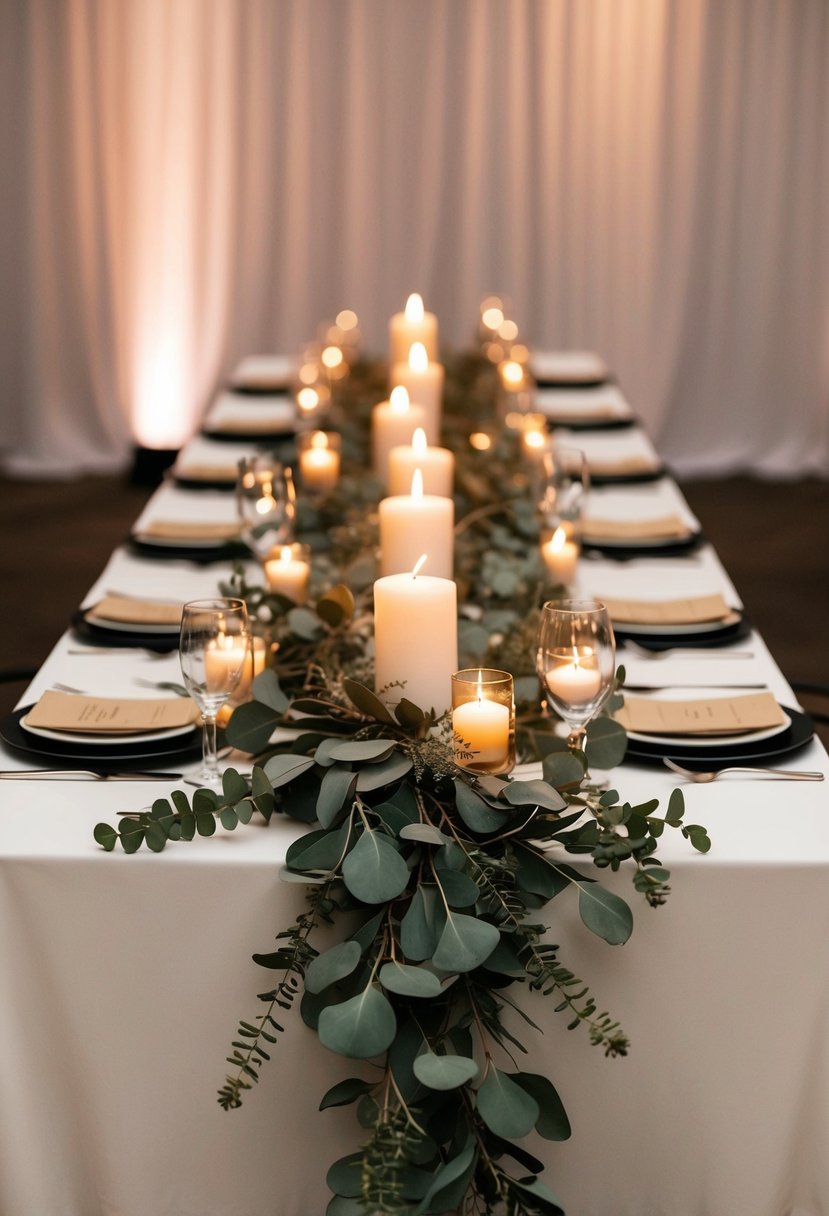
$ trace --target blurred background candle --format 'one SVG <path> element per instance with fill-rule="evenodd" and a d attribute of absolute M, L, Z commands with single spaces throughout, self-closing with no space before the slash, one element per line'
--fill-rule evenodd
<path fill-rule="evenodd" d="M 533 464 L 542 465 L 545 454 L 551 446 L 551 436 L 547 428 L 545 416 L 536 412 L 520 416 L 520 425 L 519 429 L 522 455 Z"/>
<path fill-rule="evenodd" d="M 284 595 L 299 605 L 305 602 L 310 575 L 310 550 L 308 544 L 294 543 L 274 549 L 264 564 L 265 574 L 270 590 Z"/>
<path fill-rule="evenodd" d="M 452 717 L 455 762 L 461 766 L 475 771 L 503 774 L 512 770 L 515 760 L 515 729 L 513 679 L 509 673 L 486 668 L 460 670 L 452 675 Z"/>
<path fill-rule="evenodd" d="M 340 435 L 333 432 L 316 431 L 303 433 L 298 436 L 298 448 L 301 483 L 305 489 L 317 494 L 326 494 L 331 492 L 338 481 L 340 470 Z"/>
<path fill-rule="evenodd" d="M 387 485 L 389 454 L 394 447 L 411 444 L 414 432 L 418 427 L 424 428 L 425 412 L 421 406 L 410 402 L 408 390 L 400 385 L 392 389 L 389 399 L 374 406 L 371 418 L 372 440 L 372 463 L 375 474 Z"/>
<path fill-rule="evenodd" d="M 441 363 L 430 361 L 426 347 L 421 342 L 415 342 L 410 349 L 406 361 L 392 365 L 391 383 L 402 385 L 407 389 L 411 402 L 422 406 L 425 414 L 424 427 L 428 442 L 435 445 L 439 444 L 440 437 L 445 370 Z"/>
<path fill-rule="evenodd" d="M 457 667 L 457 585 L 451 580 L 410 572 L 380 577 L 374 585 L 375 653 L 375 690 L 385 703 L 394 706 L 403 696 L 426 711 L 433 709 L 440 715 L 451 706 L 451 678 Z"/>
<path fill-rule="evenodd" d="M 542 535 L 540 550 L 546 569 L 552 583 L 570 588 L 575 578 L 580 549 L 578 542 L 569 537 L 564 527 L 560 526 L 553 531 Z"/>
<path fill-rule="evenodd" d="M 454 557 L 454 501 L 450 498 L 423 494 L 423 477 L 417 468 L 412 477 L 411 494 L 384 498 L 379 502 L 380 556 L 381 574 L 386 575 L 411 570 L 422 553 L 427 552 L 429 556 L 429 571 L 436 577 L 451 579 L 453 575 Z"/>
<path fill-rule="evenodd" d="M 246 648 L 243 671 L 239 683 L 230 698 L 219 710 L 217 716 L 217 725 L 225 726 L 235 707 L 251 700 L 253 679 L 265 669 L 267 658 L 267 646 L 264 638 L 251 636 L 250 643 Z M 235 644 L 237 656 L 243 645 L 239 641 L 232 639 Z M 214 652 L 208 661 L 218 661 L 218 653 Z M 225 652 L 225 660 L 229 662 L 230 656 Z"/>
<path fill-rule="evenodd" d="M 388 465 L 388 495 L 406 495 L 410 490 L 415 468 L 420 468 L 423 478 L 423 489 L 425 494 L 452 498 L 455 462 L 453 453 L 448 449 L 428 446 L 425 431 L 418 427 L 413 434 L 411 445 L 397 446 L 390 451 Z"/>
<path fill-rule="evenodd" d="M 394 314 L 389 320 L 389 358 L 390 366 L 407 363 L 410 347 L 415 343 L 422 343 L 430 360 L 438 361 L 438 326 L 435 314 L 425 311 L 422 298 L 419 294 L 413 293 L 408 298 L 404 312 Z"/>

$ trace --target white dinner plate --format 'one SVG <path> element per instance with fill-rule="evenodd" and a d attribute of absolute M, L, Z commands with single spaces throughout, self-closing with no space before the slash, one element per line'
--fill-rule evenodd
<path fill-rule="evenodd" d="M 161 537 L 146 534 L 139 530 L 131 534 L 133 539 L 143 545 L 162 548 L 193 549 L 217 549 L 237 543 L 241 537 L 230 537 L 221 539 L 211 538 Z"/>
<path fill-rule="evenodd" d="M 664 746 L 668 750 L 675 747 L 709 749 L 713 747 L 734 746 L 757 743 L 783 733 L 791 726 L 792 720 L 783 709 L 784 722 L 776 726 L 756 731 L 724 735 L 711 734 L 698 736 L 690 734 L 666 736 L 628 731 L 628 738 L 644 743 Z"/>
<path fill-rule="evenodd" d="M 727 618 L 693 624 L 676 623 L 666 624 L 651 624 L 629 623 L 621 621 L 613 621 L 614 627 L 618 632 L 631 635 L 643 635 L 647 636 L 660 635 L 683 635 L 702 634 L 714 632 L 736 625 L 742 620 L 742 614 L 733 609 Z"/>
<path fill-rule="evenodd" d="M 20 724 L 29 734 L 64 743 L 91 744 L 95 746 L 104 745 L 119 746 L 153 742 L 185 735 L 197 729 L 194 724 L 157 731 L 138 733 L 99 733 L 75 731 L 63 731 L 31 726 L 27 722 L 28 715 L 20 719 Z"/>
<path fill-rule="evenodd" d="M 583 526 L 582 533 L 582 539 L 585 544 L 610 549 L 614 548 L 623 549 L 669 548 L 675 546 L 689 545 L 698 537 L 699 533 L 690 529 L 685 533 L 680 535 L 653 537 L 619 538 L 607 538 L 589 533 Z"/>
<path fill-rule="evenodd" d="M 89 615 L 85 613 L 84 618 L 91 627 L 99 627 L 111 631 L 133 633 L 167 635 L 178 635 L 180 631 L 180 624 L 153 624 L 128 622 Z"/>

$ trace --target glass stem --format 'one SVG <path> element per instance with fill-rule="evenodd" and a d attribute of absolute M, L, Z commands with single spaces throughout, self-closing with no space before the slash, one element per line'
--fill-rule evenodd
<path fill-rule="evenodd" d="M 571 728 L 569 732 L 567 742 L 570 749 L 574 751 L 579 750 L 583 750 L 583 741 L 586 735 L 586 727 L 579 727 Z"/>
<path fill-rule="evenodd" d="M 219 773 L 217 752 L 216 719 L 216 714 L 209 715 L 203 714 L 203 759 L 204 773 L 210 778 L 219 778 Z"/>

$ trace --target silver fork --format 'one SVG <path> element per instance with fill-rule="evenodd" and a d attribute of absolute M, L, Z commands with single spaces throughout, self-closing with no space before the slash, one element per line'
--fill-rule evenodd
<path fill-rule="evenodd" d="M 810 781 L 824 781 L 824 773 L 817 771 L 804 771 L 788 770 L 756 766 L 752 767 L 731 766 L 716 770 L 700 772 L 686 769 L 668 758 L 663 757 L 663 762 L 665 766 L 694 783 L 708 783 L 713 781 L 721 775 L 729 773 L 742 773 L 754 776 L 767 775 L 774 779 Z"/>
<path fill-rule="evenodd" d="M 754 653 L 747 651 L 733 651 L 725 649 L 714 649 L 683 647 L 675 647 L 662 650 L 653 650 L 629 640 L 625 640 L 623 648 L 638 657 L 655 660 L 659 660 L 671 657 L 678 657 L 691 659 L 702 658 L 714 658 L 723 660 L 738 659 L 753 659 Z"/>

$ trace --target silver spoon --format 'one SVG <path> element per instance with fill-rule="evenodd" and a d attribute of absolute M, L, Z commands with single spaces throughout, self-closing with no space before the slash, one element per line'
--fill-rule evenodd
<path fill-rule="evenodd" d="M 821 781 L 825 780 L 824 773 L 817 771 L 800 771 L 761 767 L 745 767 L 731 766 L 717 770 L 700 772 L 686 769 L 668 758 L 663 757 L 663 762 L 665 766 L 694 783 L 709 783 L 725 773 L 743 773 L 756 776 L 764 774 L 780 779 L 788 780 Z"/>

